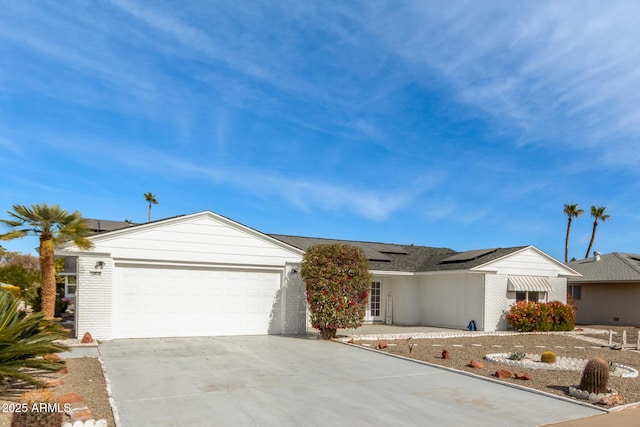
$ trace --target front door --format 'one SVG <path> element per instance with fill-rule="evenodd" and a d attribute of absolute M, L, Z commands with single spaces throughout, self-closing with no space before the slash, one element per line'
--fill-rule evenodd
<path fill-rule="evenodd" d="M 382 321 L 382 315 L 381 294 L 382 296 L 381 281 L 373 281 L 370 288 L 369 295 L 368 307 L 365 320 L 371 322 Z"/>

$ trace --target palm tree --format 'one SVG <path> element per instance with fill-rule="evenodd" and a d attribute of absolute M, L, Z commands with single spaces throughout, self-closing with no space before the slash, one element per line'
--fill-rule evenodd
<path fill-rule="evenodd" d="M 568 252 L 570 231 L 572 219 L 581 215 L 585 212 L 583 210 L 578 208 L 578 204 L 564 204 L 564 212 L 568 217 L 568 221 L 566 234 L 565 245 L 565 263 L 569 262 L 568 261 Z"/>
<path fill-rule="evenodd" d="M 57 242 L 69 240 L 81 249 L 89 249 L 93 247 L 93 243 L 86 238 L 91 232 L 85 221 L 78 211 L 71 213 L 55 204 L 51 206 L 44 204 L 38 205 L 34 204 L 29 207 L 22 205 L 13 205 L 13 211 L 6 211 L 12 219 L 0 221 L 11 230 L 7 233 L 0 235 L 0 240 L 8 240 L 33 235 L 39 236 L 40 243 L 39 248 L 41 276 L 41 303 L 42 311 L 47 319 L 52 319 L 54 315 L 56 293 L 54 247 Z"/>
<path fill-rule="evenodd" d="M 148 203 L 148 222 L 152 221 L 151 220 L 151 214 L 152 206 L 153 204 L 157 204 L 159 203 L 156 198 L 151 192 L 148 192 L 144 194 L 145 199 Z"/>
<path fill-rule="evenodd" d="M 592 205 L 591 208 L 591 215 L 594 219 L 594 221 L 591 238 L 590 242 L 585 255 L 585 259 L 588 258 L 595 238 L 596 230 L 598 225 L 598 221 L 603 222 L 610 218 L 610 215 L 604 213 L 607 207 L 602 206 L 597 208 Z"/>

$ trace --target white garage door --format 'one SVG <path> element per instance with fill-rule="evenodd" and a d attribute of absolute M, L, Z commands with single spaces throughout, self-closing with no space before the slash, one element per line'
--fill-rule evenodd
<path fill-rule="evenodd" d="M 279 296 L 281 277 L 279 272 L 236 271 L 184 268 L 168 268 L 116 265 L 113 295 L 113 338 L 201 336 L 279 334 L 281 326 L 271 319 L 281 319 Z"/>

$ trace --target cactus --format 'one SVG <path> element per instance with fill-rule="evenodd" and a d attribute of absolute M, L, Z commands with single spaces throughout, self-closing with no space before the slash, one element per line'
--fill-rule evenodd
<path fill-rule="evenodd" d="M 34 426 L 45 427 L 59 427 L 62 423 L 63 413 L 58 399 L 53 391 L 44 389 L 40 389 L 27 392 L 20 396 L 19 402 L 21 409 L 25 407 L 26 411 L 14 412 L 12 418 L 11 427 L 30 427 Z"/>
<path fill-rule="evenodd" d="M 541 362 L 546 363 L 555 363 L 556 361 L 556 354 L 550 351 L 546 351 L 541 354 Z"/>
<path fill-rule="evenodd" d="M 591 358 L 587 363 L 584 369 L 581 381 L 579 388 L 590 393 L 607 393 L 607 386 L 609 378 L 609 366 L 608 362 L 600 358 Z"/>
<path fill-rule="evenodd" d="M 508 358 L 510 360 L 514 360 L 518 361 L 523 359 L 526 357 L 525 353 L 521 352 L 514 352 L 516 353 L 512 353 Z"/>

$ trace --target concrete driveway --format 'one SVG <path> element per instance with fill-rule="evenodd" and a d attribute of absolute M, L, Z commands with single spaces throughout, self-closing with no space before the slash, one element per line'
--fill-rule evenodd
<path fill-rule="evenodd" d="M 435 425 L 446 426 L 535 426 L 602 413 L 595 409 L 416 363 L 336 343 L 306 338 L 271 336 L 225 337 L 118 340 L 102 343 L 99 348 L 111 381 L 113 395 L 124 427 L 149 426 L 308 426 L 344 425 L 349 426 L 392 425 L 413 426 Z"/>

